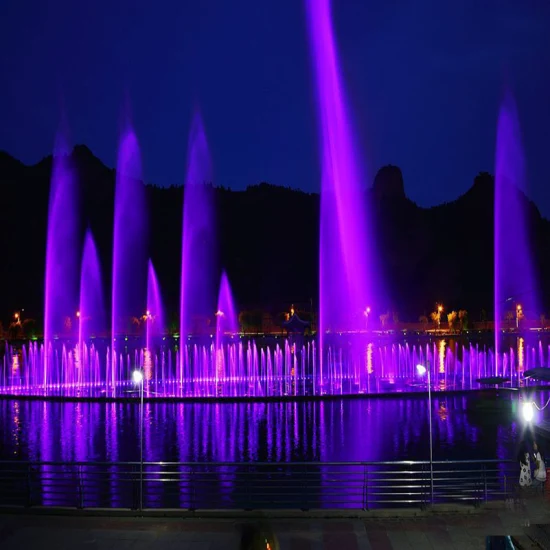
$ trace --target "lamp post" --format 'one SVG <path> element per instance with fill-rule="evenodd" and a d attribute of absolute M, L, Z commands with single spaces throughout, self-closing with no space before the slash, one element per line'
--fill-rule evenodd
<path fill-rule="evenodd" d="M 368 325 L 369 317 L 371 309 L 370 307 L 366 307 L 366 308 L 364 311 L 364 315 L 366 319 L 366 328 L 368 331 Z"/>
<path fill-rule="evenodd" d="M 437 318 L 438 322 L 438 330 L 440 330 L 441 324 L 441 315 L 443 310 L 443 306 L 441 305 L 439 305 L 438 308 L 438 314 Z M 428 374 L 429 376 L 429 371 Z"/>
<path fill-rule="evenodd" d="M 140 391 L 140 424 L 139 428 L 140 450 L 140 497 L 139 506 L 140 512 L 143 508 L 143 416 L 144 394 L 143 382 L 144 380 L 143 372 L 137 369 L 132 372 L 132 379 L 135 385 L 139 385 Z"/>
<path fill-rule="evenodd" d="M 428 409 L 429 427 L 429 445 L 430 467 L 430 482 L 431 504 L 433 505 L 434 492 L 433 471 L 433 448 L 432 425 L 432 412 L 431 389 L 431 378 L 429 364 L 427 369 L 424 365 L 419 364 L 416 368 L 419 375 L 423 376 L 423 375 L 427 373 L 428 397 L 428 403 L 429 411 Z"/>
<path fill-rule="evenodd" d="M 519 303 L 516 307 L 516 328 L 519 329 L 519 324 L 520 318 L 522 314 L 522 307 Z"/>

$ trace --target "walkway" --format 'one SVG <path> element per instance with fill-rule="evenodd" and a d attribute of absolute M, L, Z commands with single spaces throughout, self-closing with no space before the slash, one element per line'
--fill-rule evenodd
<path fill-rule="evenodd" d="M 550 548 L 550 540 L 545 529 L 536 526 L 550 523 L 549 505 L 539 497 L 522 503 L 509 503 L 498 508 L 477 510 L 469 509 L 460 512 L 412 513 L 402 512 L 399 517 L 365 515 L 360 519 L 327 519 L 301 518 L 298 512 L 293 519 L 269 519 L 270 530 L 275 533 L 281 550 L 420 550 L 443 549 L 458 550 L 485 549 L 487 535 L 512 535 L 524 550 Z M 189 518 L 165 518 L 97 517 L 78 515 L 59 516 L 2 514 L 0 518 L 0 549 L 5 550 L 39 549 L 44 550 L 88 549 L 99 550 L 211 550 L 217 549 L 238 550 L 240 546 L 240 533 L 244 525 L 254 521 L 243 519 Z"/>

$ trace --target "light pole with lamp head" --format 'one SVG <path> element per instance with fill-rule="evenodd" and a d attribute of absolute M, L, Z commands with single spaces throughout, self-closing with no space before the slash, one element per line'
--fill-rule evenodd
<path fill-rule="evenodd" d="M 428 399 L 428 403 L 429 411 L 428 409 L 429 427 L 429 445 L 430 467 L 430 482 L 431 504 L 433 505 L 434 492 L 433 469 L 433 448 L 432 425 L 432 412 L 431 389 L 431 378 L 429 364 L 427 369 L 424 365 L 419 364 L 416 368 L 419 375 L 422 376 L 427 373 Z"/>
<path fill-rule="evenodd" d="M 137 369 L 132 372 L 132 379 L 135 385 L 139 385 L 140 391 L 140 424 L 139 428 L 140 450 L 140 496 L 139 509 L 142 510 L 143 508 L 143 416 L 144 394 L 144 390 L 143 386 L 144 378 L 142 370 Z"/>

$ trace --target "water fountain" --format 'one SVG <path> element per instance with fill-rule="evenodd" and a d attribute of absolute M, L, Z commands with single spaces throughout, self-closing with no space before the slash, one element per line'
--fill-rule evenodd
<path fill-rule="evenodd" d="M 56 380 L 56 373 L 49 364 L 56 361 L 56 351 L 52 346 L 54 338 L 70 335 L 72 331 L 72 322 L 78 306 L 78 281 L 75 266 L 78 265 L 77 253 L 78 247 L 77 192 L 74 169 L 69 155 L 70 151 L 65 140 L 64 134 L 60 133 L 57 139 L 53 159 L 48 216 L 48 223 L 46 247 L 44 318 L 44 352 L 43 361 L 44 365 L 42 383 L 47 384 Z"/>
<path fill-rule="evenodd" d="M 373 240 L 338 66 L 329 0 L 308 1 L 308 17 L 319 102 L 322 170 L 320 246 L 320 319 L 318 335 L 293 338 L 239 335 L 235 310 L 227 275 L 222 273 L 216 311 L 215 219 L 211 188 L 211 162 L 201 118 L 196 114 L 190 131 L 183 209 L 179 334 L 167 335 L 160 288 L 152 262 L 147 263 L 147 217 L 139 147 L 135 134 L 128 125 L 121 137 L 117 166 L 114 217 L 110 340 L 97 337 L 106 329 L 98 255 L 91 232 L 85 235 L 80 280 L 80 308 L 76 296 L 78 234 L 75 177 L 69 158 L 59 146 L 54 157 L 48 226 L 44 344 L 34 341 L 16 347 L 8 343 L 0 359 L 0 393 L 6 395 L 60 396 L 75 398 L 132 398 L 131 371 L 143 367 L 147 396 L 151 399 L 273 398 L 413 392 L 426 390 L 416 377 L 417 364 L 429 365 L 434 391 L 482 388 L 477 379 L 500 375 L 511 385 L 520 385 L 522 371 L 550 364 L 550 349 L 535 335 L 497 336 L 496 353 L 477 335 L 447 339 L 418 335 L 396 341 L 393 337 L 370 331 L 364 317 L 376 309 L 379 290 Z M 519 297 L 525 312 L 537 309 L 535 282 L 528 246 L 528 234 L 523 215 L 524 199 L 513 186 L 523 184 L 523 164 L 515 106 L 507 98 L 499 117 L 495 195 L 495 304 L 500 321 L 503 306 L 511 296 L 514 308 Z M 78 331 L 68 329 L 66 319 L 73 320 L 78 309 Z"/>
<path fill-rule="evenodd" d="M 184 191 L 182 239 L 181 285 L 180 306 L 180 333 L 183 338 L 190 333 L 204 333 L 207 325 L 207 319 L 210 319 L 215 307 L 215 288 L 213 264 L 215 235 L 215 218 L 212 205 L 212 191 L 209 185 L 212 177 L 212 166 L 205 133 L 200 115 L 196 113 L 193 120 L 189 138 L 187 169 Z"/>
<path fill-rule="evenodd" d="M 355 330 L 363 328 L 365 310 L 370 313 L 379 292 L 375 292 L 374 275 L 377 271 L 366 201 L 366 189 L 363 183 L 356 154 L 343 83 L 340 74 L 338 57 L 331 17 L 331 0 L 308 0 L 307 5 L 307 16 L 318 101 L 321 142 L 321 197 L 319 259 L 319 339 L 320 359 L 319 372 L 321 391 L 326 373 L 331 384 L 334 376 L 325 369 L 325 353 L 332 353 L 325 340 L 325 334 L 330 331 Z"/>
<path fill-rule="evenodd" d="M 78 333 L 78 345 L 73 349 L 75 368 L 77 370 L 79 385 L 92 378 L 97 384 L 101 377 L 99 372 L 100 364 L 95 347 L 92 343 L 92 339 L 103 336 L 106 331 L 106 316 L 103 295 L 101 269 L 97 249 L 91 231 L 87 230 L 85 235 L 80 278 L 80 294 L 79 309 L 77 313 Z"/>
<path fill-rule="evenodd" d="M 522 317 L 538 318 L 539 312 L 538 283 L 533 264 L 530 231 L 527 225 L 527 210 L 530 206 L 524 193 L 526 181 L 525 161 L 521 141 L 521 134 L 517 109 L 512 95 L 507 93 L 502 103 L 498 118 L 496 147 L 494 205 L 494 297 L 495 319 L 495 351 L 498 363 L 496 369 L 497 374 L 501 374 L 503 369 L 503 359 L 501 355 L 502 328 L 520 328 Z"/>
<path fill-rule="evenodd" d="M 79 338 L 78 340 L 80 348 L 93 337 L 103 336 L 106 331 L 106 317 L 103 293 L 101 268 L 97 248 L 92 233 L 88 230 L 85 236 L 81 267 L 80 286 L 80 298 L 78 314 L 78 330 Z"/>
<path fill-rule="evenodd" d="M 149 259 L 148 266 L 147 299 L 147 310 L 144 317 L 146 336 L 146 349 L 151 350 L 159 347 L 160 339 L 166 334 L 166 328 L 160 287 L 152 261 Z"/>
<path fill-rule="evenodd" d="M 142 181 L 141 157 L 137 138 L 131 127 L 127 126 L 122 135 L 118 152 L 115 199 L 112 270 L 111 321 L 112 336 L 111 341 L 110 373 L 106 378 L 113 384 L 119 379 L 130 374 L 124 368 L 123 352 L 124 346 L 117 342 L 117 337 L 128 333 L 130 320 L 145 310 L 147 275 L 146 253 L 147 247 L 147 222 L 145 200 L 145 191 Z"/>

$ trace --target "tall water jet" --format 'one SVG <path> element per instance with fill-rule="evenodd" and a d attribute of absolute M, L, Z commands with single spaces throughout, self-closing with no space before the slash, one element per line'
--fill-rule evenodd
<path fill-rule="evenodd" d="M 521 133 L 516 105 L 512 95 L 507 92 L 501 105 L 498 119 L 495 160 L 494 221 L 494 287 L 496 371 L 499 374 L 500 331 L 506 318 L 508 324 L 520 329 L 522 317 L 537 318 L 539 313 L 538 281 L 533 264 L 530 229 L 527 224 L 530 205 L 524 193 L 526 189 L 526 175 L 525 160 L 521 140 Z"/>
<path fill-rule="evenodd" d="M 345 101 L 344 88 L 341 81 L 329 0 L 306 0 L 308 23 L 318 102 L 318 115 L 320 120 L 322 181 L 321 188 L 319 259 L 319 316 L 320 384 L 323 385 L 324 340 L 326 331 L 358 329 L 364 327 L 363 312 L 372 310 L 374 305 L 373 275 L 376 271 L 367 220 L 366 190 L 363 186 L 352 139 L 352 132 Z"/>
<path fill-rule="evenodd" d="M 225 271 L 223 271 L 221 277 L 218 298 L 218 305 L 216 313 L 216 346 L 218 349 L 222 342 L 223 335 L 228 333 L 233 334 L 238 333 L 238 321 L 231 289 L 227 275 Z"/>
<path fill-rule="evenodd" d="M 49 204 L 46 250 L 44 319 L 44 347 L 43 384 L 53 381 L 55 374 L 49 369 L 52 339 L 56 336 L 69 335 L 72 331 L 78 305 L 78 231 L 77 184 L 69 148 L 63 136 L 59 135 L 56 141 L 53 159 Z"/>
<path fill-rule="evenodd" d="M 212 317 L 216 303 L 216 282 L 213 262 L 214 254 L 215 232 L 213 205 L 213 188 L 206 184 L 212 180 L 212 166 L 206 137 L 200 116 L 196 113 L 193 119 L 189 140 L 186 177 L 184 191 L 180 301 L 180 332 L 182 339 L 192 332 L 201 332 L 207 327 L 206 320 Z"/>
<path fill-rule="evenodd" d="M 147 275 L 147 223 L 145 201 L 145 190 L 142 180 L 142 170 L 139 146 L 136 135 L 129 125 L 123 132 L 120 143 L 117 162 L 114 221 L 112 272 L 112 291 L 111 328 L 112 332 L 111 361 L 111 376 L 115 374 L 117 353 L 123 351 L 115 346 L 116 336 L 127 332 L 132 318 L 142 316 L 145 311 Z"/>
<path fill-rule="evenodd" d="M 83 345 L 92 336 L 100 336 L 106 331 L 106 321 L 102 282 L 101 268 L 98 254 L 95 242 L 91 231 L 87 230 L 85 236 L 81 267 L 80 288 L 80 302 L 78 314 L 79 332 L 79 348 L 82 353 Z"/>
<path fill-rule="evenodd" d="M 145 318 L 146 326 L 146 349 L 151 350 L 153 345 L 159 338 L 163 336 L 166 330 L 160 287 L 156 273 L 151 259 L 149 259 L 148 268 L 147 297 L 147 309 Z"/>

